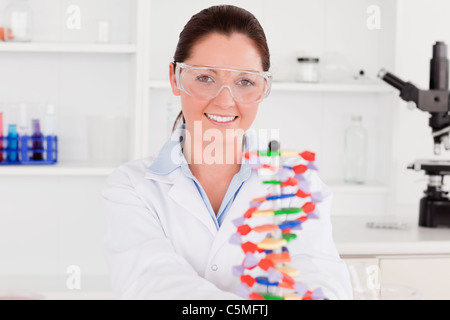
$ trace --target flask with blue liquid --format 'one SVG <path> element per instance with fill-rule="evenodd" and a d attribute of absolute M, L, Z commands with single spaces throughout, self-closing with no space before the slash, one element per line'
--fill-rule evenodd
<path fill-rule="evenodd" d="M 12 125 L 8 125 L 7 146 L 7 161 L 10 162 L 18 162 L 19 145 L 18 140 L 19 142 L 19 138 L 17 130 L 17 125 L 10 124 Z"/>

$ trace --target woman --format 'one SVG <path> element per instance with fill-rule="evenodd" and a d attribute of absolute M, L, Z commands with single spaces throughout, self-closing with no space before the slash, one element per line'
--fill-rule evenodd
<path fill-rule="evenodd" d="M 264 32 L 256 18 L 249 12 L 233 6 L 214 6 L 194 15 L 182 31 L 174 58 L 168 69 L 173 93 L 181 98 L 182 111 L 178 119 L 184 123 L 178 127 L 155 159 L 144 159 L 123 165 L 112 174 L 103 193 L 109 209 L 109 226 L 105 241 L 112 274 L 113 288 L 119 298 L 130 299 L 237 299 L 236 291 L 240 283 L 232 274 L 232 267 L 242 262 L 240 247 L 230 244 L 230 238 L 237 228 L 231 223 L 248 209 L 249 201 L 265 192 L 257 175 L 248 164 L 241 163 L 240 152 L 252 142 L 247 132 L 256 117 L 258 105 L 270 93 L 270 56 Z M 329 216 L 331 195 L 318 177 L 314 175 L 312 184 L 321 189 L 325 198 L 321 205 L 321 219 L 308 222 L 294 248 L 290 248 L 293 262 L 301 271 L 301 281 L 312 286 L 320 286 L 327 298 L 350 299 L 351 293 L 347 271 L 337 252 L 332 240 Z"/>

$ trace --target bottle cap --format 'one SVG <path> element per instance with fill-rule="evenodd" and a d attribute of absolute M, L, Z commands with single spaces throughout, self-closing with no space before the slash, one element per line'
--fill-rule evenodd
<path fill-rule="evenodd" d="M 301 57 L 297 58 L 297 61 L 300 62 L 306 62 L 319 63 L 319 58 L 311 57 Z"/>
<path fill-rule="evenodd" d="M 319 62 L 319 58 L 313 57 L 300 57 L 296 59 L 298 60 L 296 61 L 301 62 L 310 62 L 317 63 Z"/>
<path fill-rule="evenodd" d="M 40 133 L 40 121 L 37 119 L 33 119 L 32 122 L 33 133 L 38 134 Z"/>

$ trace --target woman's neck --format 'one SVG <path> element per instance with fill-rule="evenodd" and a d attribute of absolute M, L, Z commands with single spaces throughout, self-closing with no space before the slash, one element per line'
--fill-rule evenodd
<path fill-rule="evenodd" d="M 206 134 L 191 135 L 187 129 L 183 148 L 183 152 L 190 169 L 192 173 L 202 186 L 206 193 L 214 211 L 217 214 L 230 184 L 233 178 L 239 171 L 241 167 L 241 155 L 243 143 L 243 134 L 232 137 L 229 134 L 227 138 L 222 139 L 220 136 L 215 139 L 205 139 Z"/>
<path fill-rule="evenodd" d="M 191 134 L 186 134 L 186 138 L 184 142 L 183 151 L 185 157 L 193 174 L 201 174 L 201 172 L 210 172 L 213 170 L 218 170 L 225 174 L 237 173 L 240 169 L 241 161 L 241 156 L 243 141 L 243 134 L 225 137 L 215 137 L 212 139 L 206 139 L 204 134 L 195 136 Z"/>

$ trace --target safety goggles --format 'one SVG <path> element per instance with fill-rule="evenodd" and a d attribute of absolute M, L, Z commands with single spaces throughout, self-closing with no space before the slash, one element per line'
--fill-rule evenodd
<path fill-rule="evenodd" d="M 270 72 L 259 72 L 225 67 L 209 66 L 199 66 L 189 65 L 182 63 L 176 63 L 175 75 L 178 89 L 183 91 L 191 96 L 201 100 L 211 100 L 218 96 L 223 89 L 228 88 L 234 100 L 239 103 L 247 104 L 260 102 L 269 95 L 272 81 L 272 76 Z"/>

